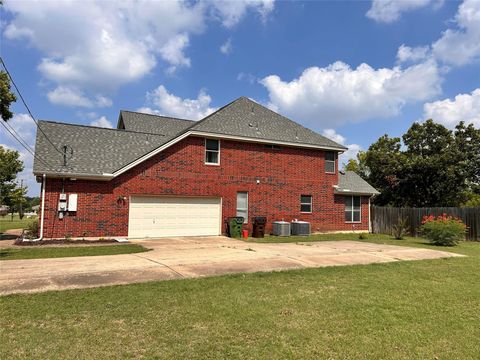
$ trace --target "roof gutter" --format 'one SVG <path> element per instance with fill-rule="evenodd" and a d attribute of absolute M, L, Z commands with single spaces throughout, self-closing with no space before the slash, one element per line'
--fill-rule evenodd
<path fill-rule="evenodd" d="M 300 143 L 291 142 L 285 141 L 273 140 L 257 138 L 248 137 L 232 135 L 221 134 L 209 132 L 196 131 L 194 130 L 188 132 L 190 135 L 211 137 L 223 139 L 237 140 L 241 141 L 258 143 L 282 145 L 287 146 L 307 148 L 326 150 L 330 150 L 343 152 L 349 149 L 346 147 L 325 146 L 312 144 Z"/>
<path fill-rule="evenodd" d="M 92 180 L 107 181 L 113 179 L 115 176 L 112 174 L 108 173 L 98 174 L 78 173 L 44 172 L 46 173 L 41 174 L 50 178 L 62 178 L 81 179 Z M 35 176 L 41 175 L 38 173 L 33 172 Z"/>

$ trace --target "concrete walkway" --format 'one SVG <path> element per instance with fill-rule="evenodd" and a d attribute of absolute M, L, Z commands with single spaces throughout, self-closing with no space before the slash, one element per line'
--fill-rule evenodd
<path fill-rule="evenodd" d="M 264 244 L 250 243 L 223 237 L 209 237 L 207 238 L 176 238 L 133 241 L 153 250 L 144 253 L 116 255 L 26 260 L 8 260 L 0 261 L 0 295 L 104 286 L 152 281 L 211 276 L 233 273 L 267 271 L 358 264 L 383 263 L 404 260 L 434 259 L 461 256 L 457 254 L 441 251 L 419 248 L 413 248 L 353 241 L 325 241 L 300 244 L 291 243 Z"/>

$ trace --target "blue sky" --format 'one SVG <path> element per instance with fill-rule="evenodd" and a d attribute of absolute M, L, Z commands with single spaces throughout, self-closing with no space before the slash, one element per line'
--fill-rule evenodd
<path fill-rule="evenodd" d="M 2 11 L 1 34 L 1 53 L 36 118 L 91 125 L 116 126 L 119 110 L 124 109 L 198 119 L 242 95 L 248 97 L 350 147 L 343 160 L 353 156 L 360 149 L 365 149 L 381 135 L 399 136 L 414 122 L 431 117 L 451 129 L 461 119 L 480 127 L 480 1 L 453 2 L 440 0 L 295 2 L 265 0 L 217 2 L 207 0 L 183 2 L 92 2 L 22 1 L 7 1 Z M 9 122 L 33 147 L 35 127 L 20 102 L 12 107 L 17 116 Z M 31 157 L 3 131 L 0 143 L 21 150 L 27 168 L 20 176 L 29 184 L 29 195 L 37 195 L 39 190 L 31 174 Z"/>

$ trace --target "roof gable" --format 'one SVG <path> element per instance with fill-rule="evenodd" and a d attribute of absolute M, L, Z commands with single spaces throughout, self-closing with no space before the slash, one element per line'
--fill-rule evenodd
<path fill-rule="evenodd" d="M 318 147 L 325 147 L 345 151 L 347 148 L 267 108 L 245 97 L 241 97 L 198 122 L 193 124 L 188 130 L 223 135 L 239 136 L 254 139 L 276 141 L 302 145 L 312 145 Z"/>

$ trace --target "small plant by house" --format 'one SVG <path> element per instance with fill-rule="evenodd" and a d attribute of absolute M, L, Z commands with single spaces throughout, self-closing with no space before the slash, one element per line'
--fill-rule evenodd
<path fill-rule="evenodd" d="M 396 224 L 392 227 L 393 229 L 393 235 L 396 240 L 403 240 L 408 228 L 407 221 L 407 219 L 405 218 L 399 218 L 397 224 Z"/>
<path fill-rule="evenodd" d="M 459 241 L 464 240 L 467 227 L 460 219 L 444 214 L 436 217 L 432 215 L 423 217 L 422 224 L 420 228 L 420 231 L 429 242 L 435 245 L 448 246 L 453 246 L 457 245 Z"/>
<path fill-rule="evenodd" d="M 39 222 L 37 218 L 36 220 L 28 224 L 28 225 L 24 230 L 24 238 L 29 239 L 33 239 L 37 237 L 38 236 L 39 228 Z"/>

